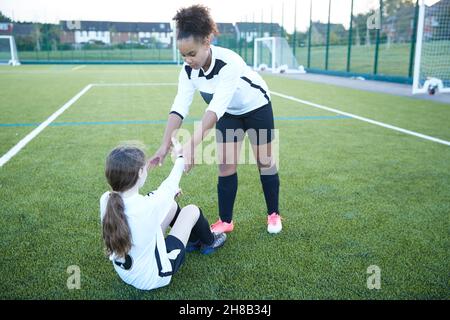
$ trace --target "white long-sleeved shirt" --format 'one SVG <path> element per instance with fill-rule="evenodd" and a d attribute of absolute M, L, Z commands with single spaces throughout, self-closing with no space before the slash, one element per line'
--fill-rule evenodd
<path fill-rule="evenodd" d="M 215 113 L 219 120 L 225 112 L 234 115 L 241 115 L 265 105 L 270 101 L 270 94 L 267 85 L 260 75 L 251 69 L 238 54 L 228 49 L 211 45 L 212 60 L 209 68 L 206 72 L 202 69 L 195 70 L 185 63 L 182 68 L 179 75 L 178 91 L 170 112 L 175 113 L 184 118 L 187 116 L 195 91 L 199 90 L 205 102 L 209 105 L 206 109 Z"/>
<path fill-rule="evenodd" d="M 167 179 L 160 185 L 158 189 L 148 196 L 144 196 L 137 194 L 124 198 L 125 214 L 130 228 L 132 239 L 132 246 L 125 259 L 119 259 L 113 254 L 110 258 L 116 271 L 123 281 L 139 289 L 148 290 L 164 286 L 169 284 L 172 276 L 172 268 L 169 258 L 177 255 L 180 250 L 174 250 L 167 254 L 164 236 L 162 231 L 161 224 L 168 213 L 174 202 L 174 197 L 179 191 L 179 182 L 184 169 L 184 158 L 177 158 L 173 168 Z M 101 220 L 103 220 L 110 192 L 106 192 L 101 196 L 100 205 Z"/>

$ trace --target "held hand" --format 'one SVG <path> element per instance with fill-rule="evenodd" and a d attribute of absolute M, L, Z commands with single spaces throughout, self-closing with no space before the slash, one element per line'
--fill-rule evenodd
<path fill-rule="evenodd" d="M 166 147 L 162 146 L 161 146 L 153 156 L 149 159 L 148 163 L 148 167 L 151 168 L 155 167 L 157 165 L 161 166 L 169 150 Z"/>
<path fill-rule="evenodd" d="M 176 138 L 177 137 L 173 137 L 171 138 L 172 146 L 173 146 L 172 153 L 173 157 L 177 158 L 178 157 L 183 155 L 183 148 L 179 142 Z"/>
<path fill-rule="evenodd" d="M 188 173 L 192 168 L 194 164 L 194 151 L 191 145 L 189 144 L 187 144 L 183 146 L 183 156 L 185 160 L 185 170 L 184 168 L 185 173 Z"/>

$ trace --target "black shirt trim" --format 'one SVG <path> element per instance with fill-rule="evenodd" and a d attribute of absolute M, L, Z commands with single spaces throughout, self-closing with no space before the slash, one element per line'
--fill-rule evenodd
<path fill-rule="evenodd" d="M 251 87 L 258 89 L 263 93 L 265 98 L 266 98 L 269 103 L 270 101 L 270 100 L 268 96 L 266 91 L 260 86 L 253 83 L 249 78 L 245 77 L 242 77 L 240 78 L 250 84 Z"/>
<path fill-rule="evenodd" d="M 172 111 L 168 114 L 175 114 L 178 115 L 183 121 L 184 118 L 181 114 L 175 111 Z"/>
<path fill-rule="evenodd" d="M 223 60 L 217 59 L 216 58 L 214 66 L 210 73 L 209 74 L 205 76 L 203 71 L 201 68 L 199 72 L 199 77 L 203 77 L 203 76 L 208 80 L 212 79 L 215 75 L 219 75 L 218 74 L 223 67 L 227 65 L 226 64 Z"/>
<path fill-rule="evenodd" d="M 192 68 L 190 66 L 186 65 L 185 68 L 185 70 L 189 79 L 191 79 Z"/>
<path fill-rule="evenodd" d="M 158 269 L 158 273 L 160 277 L 162 277 L 171 276 L 173 273 L 173 271 L 167 272 L 162 272 L 162 266 L 160 257 L 157 246 L 156 244 L 155 249 L 155 256 L 157 263 Z"/>

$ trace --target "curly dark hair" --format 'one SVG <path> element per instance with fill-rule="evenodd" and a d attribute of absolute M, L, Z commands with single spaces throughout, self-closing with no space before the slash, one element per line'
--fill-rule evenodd
<path fill-rule="evenodd" d="M 218 33 L 217 27 L 210 14 L 210 10 L 208 7 L 201 5 L 193 5 L 186 8 L 182 8 L 178 10 L 176 14 L 172 19 L 176 21 L 177 35 L 177 40 L 184 39 L 192 36 L 197 39 L 204 39 L 212 34 L 217 35 Z"/>

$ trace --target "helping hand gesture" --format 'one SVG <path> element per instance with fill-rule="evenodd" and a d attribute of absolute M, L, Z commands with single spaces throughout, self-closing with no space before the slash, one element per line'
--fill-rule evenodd
<path fill-rule="evenodd" d="M 188 143 L 183 146 L 183 156 L 185 159 L 185 170 L 184 168 L 185 173 L 188 173 L 192 168 L 194 164 L 194 152 L 193 148 L 190 143 Z"/>
<path fill-rule="evenodd" d="M 152 168 L 156 166 L 157 165 L 162 166 L 162 164 L 169 150 L 167 147 L 161 146 L 151 158 L 149 159 L 148 164 L 149 168 Z"/>
<path fill-rule="evenodd" d="M 183 155 L 183 149 L 181 145 L 177 139 L 176 137 L 172 137 L 171 140 L 173 148 L 172 151 L 172 155 L 174 158 L 178 158 L 178 157 Z"/>

